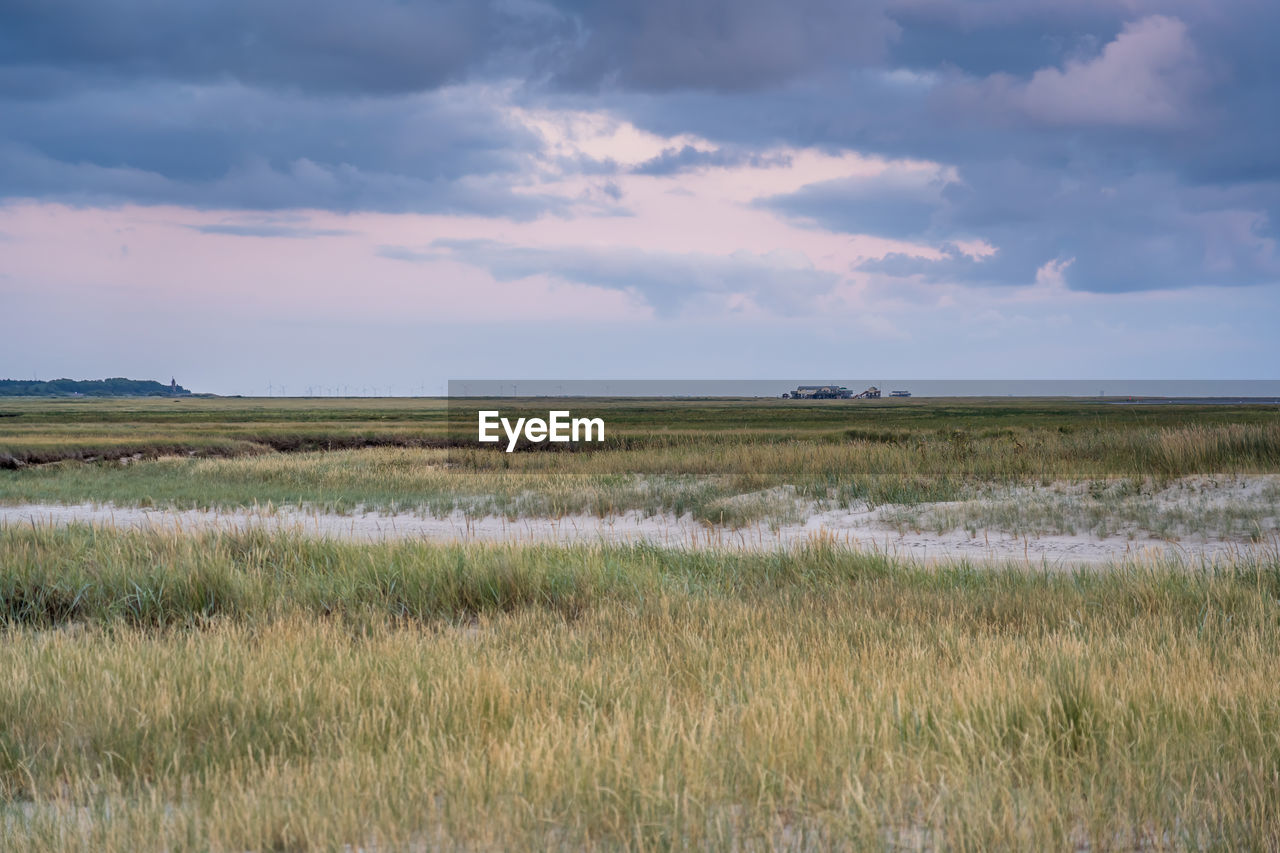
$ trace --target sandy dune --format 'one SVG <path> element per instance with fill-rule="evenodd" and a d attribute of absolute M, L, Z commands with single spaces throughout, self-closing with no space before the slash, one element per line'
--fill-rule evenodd
<path fill-rule="evenodd" d="M 437 542 L 604 543 L 644 542 L 667 547 L 769 550 L 817 541 L 829 541 L 923 561 L 961 558 L 974 561 L 1011 561 L 1057 566 L 1175 555 L 1194 562 L 1248 553 L 1262 547 L 1240 542 L 1208 541 L 1169 542 L 1152 539 L 1115 537 L 1101 539 L 1085 535 L 1018 537 L 991 532 L 973 537 L 963 531 L 902 533 L 877 521 L 877 512 L 863 509 L 812 512 L 803 522 L 771 528 L 765 524 L 734 529 L 666 515 L 647 516 L 634 512 L 606 518 L 582 515 L 555 518 L 467 518 L 460 512 L 441 518 L 372 512 L 344 515 L 317 513 L 296 509 L 208 511 L 85 505 L 30 504 L 0 507 L 0 525 L 61 525 L 87 523 L 125 528 L 190 531 L 262 529 L 357 541 L 421 539 Z"/>

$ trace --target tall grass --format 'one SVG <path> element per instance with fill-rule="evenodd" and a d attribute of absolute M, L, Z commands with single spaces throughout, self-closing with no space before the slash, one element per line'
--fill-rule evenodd
<path fill-rule="evenodd" d="M 1176 476 L 1189 470 L 1199 471 L 1220 470 L 1230 466 L 1252 465 L 1263 467 L 1274 466 L 1280 458 L 1280 428 L 1274 424 L 1269 426 L 1238 424 L 1212 426 L 1196 425 L 1161 430 L 1157 433 L 1155 442 L 1142 448 L 1140 460 L 1154 470 L 1169 476 Z"/>
<path fill-rule="evenodd" d="M 1280 835 L 1280 610 L 1280 565 L 1274 557 L 1212 566 L 1144 564 L 1071 574 L 1022 569 L 924 568 L 833 548 L 756 555 L 627 548 L 357 546 L 257 533 L 187 537 L 99 530 L 23 528 L 0 531 L 4 634 L 0 652 L 0 847 L 13 850 L 560 848 L 674 847 L 1183 848 L 1268 849 Z"/>

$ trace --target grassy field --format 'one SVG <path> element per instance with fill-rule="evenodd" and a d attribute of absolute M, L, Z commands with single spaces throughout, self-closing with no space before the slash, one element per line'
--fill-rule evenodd
<path fill-rule="evenodd" d="M 1274 557 L 1212 567 L 1148 564 L 1073 574 L 956 566 L 928 570 L 833 548 L 760 555 L 589 548 L 355 546 L 260 534 L 184 536 L 30 527 L 0 531 L 4 640 L 0 647 L 0 847 L 9 850 L 464 848 L 766 848 L 1273 849 L 1280 834 L 1280 565 Z"/>
<path fill-rule="evenodd" d="M 5 402 L 0 416 L 0 457 L 19 469 L 0 472 L 0 502 L 95 501 L 190 508 L 295 505 L 336 512 L 370 509 L 448 513 L 558 516 L 577 513 L 666 512 L 730 525 L 786 516 L 795 502 L 773 500 L 767 492 L 789 486 L 795 498 L 846 506 L 855 501 L 905 505 L 982 497 L 984 487 L 1129 480 L 1137 492 L 1190 475 L 1280 474 L 1280 407 L 1118 405 L 1083 401 L 603 401 L 569 401 L 565 405 L 603 415 L 608 426 L 606 447 L 570 453 L 498 452 L 453 445 L 473 421 L 471 403 L 455 404 L 450 412 L 437 400 L 182 400 Z"/>
<path fill-rule="evenodd" d="M 546 849 L 1278 849 L 1280 808 L 1280 554 L 1270 545 L 1215 560 L 1133 561 L 1070 571 L 956 562 L 928 566 L 826 544 L 757 553 L 633 546 L 447 545 L 408 541 L 360 544 L 260 531 L 187 533 L 0 524 L 0 849 L 16 851 Z M 560 453 L 480 451 L 457 441 L 468 416 L 432 400 L 4 400 L 0 411 L 0 502 L 103 502 L 191 507 L 303 506 L 340 512 L 377 508 L 433 513 L 540 515 L 670 512 L 733 525 L 784 513 L 797 500 L 890 504 L 901 526 L 1005 524 L 1030 529 L 1156 524 L 1248 532 L 1276 516 L 1280 413 L 1276 407 L 1135 406 L 1063 401 L 607 401 L 608 446 Z M 1158 490 L 1197 489 L 1196 479 L 1239 483 L 1248 506 L 1223 503 L 1217 492 L 1172 514 Z"/>

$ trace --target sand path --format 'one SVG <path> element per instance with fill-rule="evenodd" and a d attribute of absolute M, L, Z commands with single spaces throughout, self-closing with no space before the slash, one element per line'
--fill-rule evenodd
<path fill-rule="evenodd" d="M 738 529 L 709 525 L 687 517 L 630 513 L 605 518 L 583 515 L 555 518 L 466 518 L 460 511 L 441 518 L 411 514 L 368 512 L 342 516 L 283 507 L 268 511 L 239 509 L 222 511 L 124 507 L 101 504 L 29 504 L 0 506 L 0 525 L 63 525 L 85 523 L 125 529 L 186 531 L 262 529 L 352 541 L 421 540 L 436 542 L 547 543 L 646 543 L 673 548 L 720 548 L 736 550 L 770 550 L 823 540 L 922 561 L 965 559 L 977 562 L 1014 562 L 1058 566 L 1174 556 L 1190 561 L 1213 560 L 1255 552 L 1275 545 L 1254 546 L 1244 542 L 1208 541 L 1167 542 L 1153 539 L 1067 535 L 1020 537 L 992 532 L 972 537 L 965 532 L 902 532 L 876 521 L 876 511 L 855 509 L 814 512 L 802 522 L 775 527 L 756 525 Z"/>

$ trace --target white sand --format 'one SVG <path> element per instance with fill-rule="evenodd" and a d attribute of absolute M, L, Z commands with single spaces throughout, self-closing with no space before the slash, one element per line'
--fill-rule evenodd
<path fill-rule="evenodd" d="M 965 531 L 901 533 L 877 520 L 878 511 L 860 509 L 813 512 L 802 523 L 786 524 L 771 530 L 766 524 L 733 530 L 669 515 L 645 516 L 637 512 L 604 518 L 581 515 L 557 518 L 466 518 L 460 511 L 443 518 L 372 512 L 344 515 L 309 512 L 298 509 L 208 511 L 141 508 L 88 504 L 69 505 L 32 504 L 0 507 L 0 525 L 60 525 L 88 523 L 119 528 L 187 531 L 263 529 L 355 541 L 422 540 L 437 542 L 602 543 L 644 542 L 667 547 L 769 550 L 819 540 L 875 550 L 919 561 L 961 558 L 974 561 L 1010 561 L 1059 566 L 1174 555 L 1197 562 L 1248 553 L 1262 547 L 1239 542 L 1207 541 L 1172 543 L 1153 539 L 1062 535 L 1023 538 L 993 533 L 971 537 Z"/>

